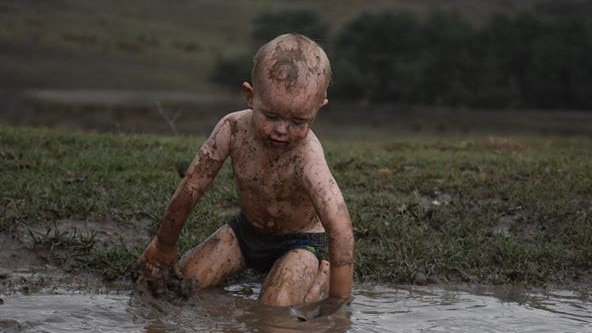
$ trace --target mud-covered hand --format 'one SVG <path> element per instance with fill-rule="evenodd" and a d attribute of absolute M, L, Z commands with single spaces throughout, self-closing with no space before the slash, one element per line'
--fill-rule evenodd
<path fill-rule="evenodd" d="M 325 316 L 328 316 L 334 314 L 340 310 L 345 306 L 350 305 L 354 297 L 350 296 L 346 298 L 331 297 L 317 302 L 301 305 L 291 307 L 291 314 L 299 320 L 302 321 L 306 321 Z"/>
<path fill-rule="evenodd" d="M 178 251 L 174 248 L 163 248 L 161 245 L 160 247 L 156 236 L 147 247 L 138 259 L 136 263 L 136 272 L 152 278 L 157 278 L 162 275 L 162 271 L 178 270 Z"/>
<path fill-rule="evenodd" d="M 194 293 L 195 289 L 193 280 L 189 279 L 185 279 L 179 270 L 178 259 L 178 251 L 173 247 L 160 247 L 156 237 L 148 246 L 138 259 L 136 264 L 136 268 L 132 274 L 132 278 L 135 284 L 135 290 L 140 293 L 148 292 L 155 297 L 173 300 L 182 297 L 186 299 Z"/>

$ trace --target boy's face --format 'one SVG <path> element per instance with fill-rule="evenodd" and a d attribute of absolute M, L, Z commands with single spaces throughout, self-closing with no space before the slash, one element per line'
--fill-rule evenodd
<path fill-rule="evenodd" d="M 250 84 L 245 82 L 243 86 L 249 108 L 253 109 L 253 122 L 256 133 L 266 146 L 275 149 L 286 150 L 290 149 L 307 136 L 311 125 L 321 107 L 327 104 L 327 99 L 323 98 L 318 98 L 320 94 L 316 91 L 306 91 L 309 89 L 298 89 L 295 91 L 289 92 L 283 89 L 266 89 L 262 91 L 256 91 Z"/>

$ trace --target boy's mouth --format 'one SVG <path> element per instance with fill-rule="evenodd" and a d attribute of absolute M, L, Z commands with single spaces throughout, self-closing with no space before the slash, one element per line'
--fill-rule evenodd
<path fill-rule="evenodd" d="M 270 143 L 274 146 L 281 147 L 287 146 L 289 142 L 286 140 L 281 140 L 271 138 L 269 139 Z"/>

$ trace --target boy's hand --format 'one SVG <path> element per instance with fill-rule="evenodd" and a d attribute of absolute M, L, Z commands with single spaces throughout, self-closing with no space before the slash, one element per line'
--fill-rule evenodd
<path fill-rule="evenodd" d="M 186 298 L 194 293 L 194 287 L 193 281 L 184 279 L 178 268 L 178 252 L 174 247 L 169 249 L 159 246 L 156 237 L 148 246 L 137 260 L 135 269 L 132 274 L 132 278 L 135 283 L 136 291 L 142 293 L 146 291 L 151 293 L 154 297 L 175 299 L 179 297 Z"/>
<path fill-rule="evenodd" d="M 136 270 L 148 275 L 150 278 L 157 278 L 161 274 L 161 270 L 169 270 L 172 268 L 177 271 L 178 253 L 175 248 L 163 250 L 158 244 L 157 238 L 154 238 L 138 259 L 136 263 Z"/>
<path fill-rule="evenodd" d="M 292 307 L 290 313 L 300 321 L 306 321 L 325 316 L 328 316 L 334 314 L 340 310 L 345 306 L 350 305 L 353 300 L 353 296 L 345 298 L 330 297 L 326 299 L 316 302 Z"/>

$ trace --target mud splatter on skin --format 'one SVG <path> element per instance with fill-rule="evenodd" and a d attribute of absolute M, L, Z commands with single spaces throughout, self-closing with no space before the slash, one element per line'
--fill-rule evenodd
<path fill-rule="evenodd" d="M 318 219 L 314 217 L 315 213 L 309 198 L 302 187 L 302 182 L 304 153 L 298 149 L 289 151 L 268 149 L 253 131 L 244 131 L 246 127 L 253 126 L 251 118 L 232 127 L 231 155 L 237 193 L 243 209 L 254 225 L 271 231 L 282 232 L 296 232 L 310 228 L 311 224 L 318 224 Z M 247 113 L 246 118 L 252 115 Z"/>
<path fill-rule="evenodd" d="M 284 82 L 287 91 L 291 91 L 294 86 L 298 83 L 300 63 L 305 62 L 305 58 L 302 50 L 298 48 L 298 49 L 285 50 L 277 51 L 278 55 L 270 60 L 273 65 L 270 67 L 268 74 L 268 80 Z"/>
<path fill-rule="evenodd" d="M 198 154 L 199 164 L 193 163 L 186 172 L 184 182 L 188 188 L 188 194 L 192 200 L 185 200 L 182 198 L 181 202 L 185 202 L 187 204 L 183 209 L 191 211 L 197 201 L 211 186 L 211 180 L 206 188 L 197 187 L 191 184 L 198 183 L 202 183 L 196 178 L 207 179 L 213 179 L 218 171 L 221 163 L 219 161 L 212 157 L 211 153 L 202 149 Z M 180 195 L 184 195 L 181 191 Z"/>
<path fill-rule="evenodd" d="M 298 304 L 304 302 L 314 282 L 314 278 L 317 273 L 318 262 L 308 251 L 301 250 L 293 250 L 289 252 L 280 260 L 275 263 L 268 275 L 262 287 L 261 301 L 263 304 L 278 305 Z"/>
<path fill-rule="evenodd" d="M 238 272 L 243 270 L 245 266 L 244 260 L 240 254 L 240 248 L 232 230 L 229 225 L 224 225 L 199 245 L 185 253 L 179 261 L 179 266 L 181 274 L 186 278 L 194 279 L 198 288 L 205 288 L 221 284 L 227 278 Z"/>
<path fill-rule="evenodd" d="M 314 43 L 303 36 L 297 35 L 291 35 L 262 47 L 255 57 L 255 62 L 252 74 L 253 85 L 262 93 L 268 90 L 276 91 L 278 86 L 290 94 L 285 98 L 295 98 L 301 93 L 295 93 L 295 90 L 313 90 L 318 91 L 318 97 L 325 98 L 327 88 L 331 79 L 331 72 L 330 65 L 323 52 Z"/>

